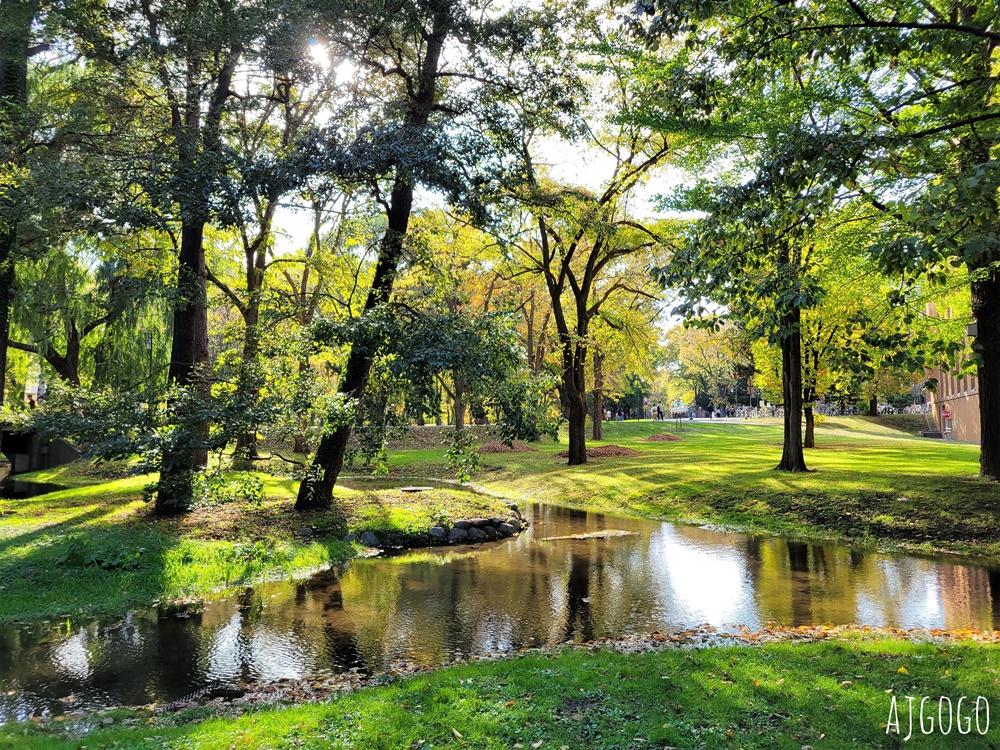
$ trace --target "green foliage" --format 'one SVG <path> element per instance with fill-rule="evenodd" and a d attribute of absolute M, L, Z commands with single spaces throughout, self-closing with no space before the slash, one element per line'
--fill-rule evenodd
<path fill-rule="evenodd" d="M 481 455 L 473 449 L 476 442 L 475 436 L 467 430 L 453 432 L 445 436 L 443 441 L 448 447 L 444 455 L 446 465 L 449 470 L 454 472 L 456 477 L 460 483 L 468 482 L 474 474 L 481 470 Z"/>
<path fill-rule="evenodd" d="M 554 424 L 548 414 L 547 378 L 531 378 L 522 374 L 516 331 L 510 316 L 505 313 L 472 316 L 418 310 L 406 305 L 387 305 L 376 308 L 364 316 L 344 321 L 320 319 L 311 326 L 314 339 L 327 345 L 350 346 L 363 350 L 376 361 L 373 382 L 362 408 L 339 396 L 327 416 L 327 431 L 347 423 L 353 417 L 361 435 L 369 440 L 362 452 L 365 458 L 379 455 L 391 426 L 401 427 L 400 415 L 384 409 L 389 400 L 404 401 L 410 415 L 436 411 L 441 396 L 435 378 L 448 371 L 465 380 L 470 396 L 496 415 L 503 439 L 531 440 L 554 431 Z"/>
<path fill-rule="evenodd" d="M 241 502 L 259 506 L 263 503 L 265 497 L 264 484 L 257 474 L 250 472 L 226 472 L 218 465 L 199 473 L 194 480 L 193 494 L 197 503 L 208 506 Z"/>
<path fill-rule="evenodd" d="M 57 564 L 67 566 L 78 567 L 95 566 L 105 570 L 116 570 L 125 571 L 136 570 L 143 564 L 142 555 L 146 550 L 142 547 L 130 548 L 115 544 L 103 544 L 88 537 L 82 536 L 76 536 L 67 540 L 62 556 L 56 559 Z"/>

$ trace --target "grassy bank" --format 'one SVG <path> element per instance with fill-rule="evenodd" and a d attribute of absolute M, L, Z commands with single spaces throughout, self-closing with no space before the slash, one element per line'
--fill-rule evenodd
<path fill-rule="evenodd" d="M 229 588 L 265 579 L 294 577 L 350 558 L 361 548 L 339 541 L 348 530 L 359 533 L 368 530 L 405 539 L 407 534 L 426 530 L 442 512 L 454 519 L 499 514 L 505 506 L 500 500 L 466 492 L 443 490 L 405 495 L 397 490 L 362 490 L 337 488 L 338 512 L 300 514 L 292 511 L 297 482 L 261 474 L 267 499 L 260 503 L 234 502 L 200 507 L 183 517 L 163 519 L 152 517 L 142 491 L 154 478 L 147 476 L 110 479 L 115 470 L 79 464 L 25 477 L 69 486 L 73 488 L 22 500 L 0 500 L 0 622 L 84 615 L 117 615 L 132 607 L 170 600 L 206 597 Z"/>
<path fill-rule="evenodd" d="M 978 479 L 978 447 L 912 437 L 909 422 L 861 418 L 829 418 L 817 427 L 817 448 L 805 451 L 809 473 L 791 474 L 772 471 L 780 459 L 782 431 L 778 420 L 735 423 L 685 423 L 615 422 L 605 425 L 605 441 L 588 445 L 616 444 L 639 451 L 638 456 L 594 459 L 585 466 L 569 467 L 553 455 L 566 444 L 542 443 L 535 452 L 483 456 L 487 469 L 473 480 L 517 499 L 530 498 L 617 512 L 745 528 L 801 537 L 819 537 L 891 548 L 941 549 L 973 555 L 1000 556 L 1000 485 Z M 401 473 L 443 472 L 441 451 L 415 450 L 393 454 L 393 469 Z M 648 436 L 666 431 L 681 439 L 676 442 L 646 442 Z"/>
<path fill-rule="evenodd" d="M 972 735 L 922 736 L 917 727 L 909 745 L 939 748 L 1000 747 L 1000 727 L 994 722 L 985 737 L 975 732 L 974 697 L 981 695 L 991 701 L 994 718 L 999 706 L 996 684 L 1000 659 L 996 647 L 965 642 L 943 645 L 852 637 L 845 640 L 686 650 L 675 649 L 632 655 L 574 650 L 554 656 L 534 655 L 507 661 L 462 665 L 318 703 L 266 709 L 235 717 L 212 717 L 205 707 L 172 716 L 114 714 L 114 722 L 79 737 L 68 733 L 63 723 L 0 728 L 0 747 L 9 748 L 265 748 L 545 748 L 771 748 L 903 748 L 901 737 L 885 734 L 893 695 L 897 697 L 901 732 L 906 736 L 909 718 L 905 696 L 932 696 L 930 712 L 936 721 L 939 696 L 949 696 L 954 707 L 964 694 L 963 716 L 973 716 Z"/>

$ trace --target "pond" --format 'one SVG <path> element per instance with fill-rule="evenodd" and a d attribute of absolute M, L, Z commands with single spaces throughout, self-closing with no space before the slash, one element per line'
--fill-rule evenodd
<path fill-rule="evenodd" d="M 271 583 L 247 589 L 185 619 L 158 616 L 155 610 L 133 612 L 123 620 L 0 627 L 0 722 L 103 706 L 172 701 L 212 682 L 267 680 L 339 673 L 352 668 L 376 672 L 398 658 L 432 666 L 475 655 L 652 630 L 664 631 L 707 624 L 723 629 L 745 626 L 858 623 L 874 626 L 976 628 L 1000 627 L 1000 569 L 950 559 L 887 555 L 839 546 L 708 530 L 690 526 L 617 517 L 536 504 L 525 509 L 532 526 L 517 538 L 475 546 L 429 549 L 355 560 L 339 574 L 329 570 L 304 581 Z M 629 533 L 608 538 L 551 539 L 609 530 Z"/>

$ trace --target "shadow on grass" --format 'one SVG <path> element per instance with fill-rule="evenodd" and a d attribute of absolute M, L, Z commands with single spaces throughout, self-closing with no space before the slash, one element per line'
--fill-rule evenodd
<path fill-rule="evenodd" d="M 60 523 L 47 525 L 5 540 L 0 558 L 0 583 L 3 587 L 4 606 L 0 612 L 0 622 L 57 617 L 71 613 L 104 614 L 120 613 L 139 603 L 148 603 L 163 590 L 167 551 L 177 543 L 177 538 L 154 530 L 140 530 L 120 524 L 93 523 L 117 509 L 103 506 Z"/>

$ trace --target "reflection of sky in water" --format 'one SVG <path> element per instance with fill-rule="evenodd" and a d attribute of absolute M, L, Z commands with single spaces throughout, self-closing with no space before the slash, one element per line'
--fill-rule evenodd
<path fill-rule="evenodd" d="M 938 582 L 932 571 L 927 571 L 920 577 L 926 588 L 922 604 L 915 608 L 917 610 L 914 616 L 915 621 L 919 623 L 921 627 L 941 627 L 945 625 L 943 618 L 943 612 L 941 604 L 941 595 Z"/>
<path fill-rule="evenodd" d="M 88 643 L 89 639 L 87 631 L 81 630 L 55 646 L 52 656 L 53 663 L 58 671 L 63 675 L 80 680 L 84 680 L 89 677 L 91 672 L 90 657 L 88 650 Z"/>
<path fill-rule="evenodd" d="M 693 625 L 706 623 L 714 626 L 746 624 L 756 624 L 757 619 L 752 598 L 752 591 L 745 566 L 736 549 L 726 546 L 711 546 L 681 537 L 673 526 L 665 523 L 659 532 L 653 535 L 650 546 L 650 569 L 659 572 L 658 577 L 662 594 L 662 619 L 664 624 Z"/>
<path fill-rule="evenodd" d="M 208 673 L 218 679 L 231 679 L 239 674 L 242 660 L 241 655 L 240 640 L 242 625 L 240 612 L 236 611 L 209 639 L 207 652 L 208 658 Z"/>
<path fill-rule="evenodd" d="M 455 555 L 455 549 L 431 551 L 415 560 L 377 558 L 354 561 L 344 575 L 322 574 L 309 582 L 268 584 L 213 604 L 188 620 L 157 619 L 152 612 L 131 616 L 113 631 L 93 622 L 64 637 L 40 626 L 0 628 L 0 689 L 0 716 L 34 711 L 39 706 L 65 711 L 57 699 L 71 693 L 94 703 L 140 704 L 178 698 L 212 681 L 293 678 L 340 671 L 353 666 L 376 670 L 402 656 L 423 664 L 438 664 L 472 654 L 505 652 L 528 646 L 710 624 L 725 629 L 777 621 L 784 625 L 853 623 L 907 627 L 993 627 L 995 572 L 931 558 L 893 557 L 840 547 L 718 533 L 704 529 L 536 506 L 533 526 L 518 539 L 477 547 L 474 554 Z M 541 541 L 546 537 L 593 532 L 602 529 L 626 529 L 635 535 L 620 538 Z M 3 697 L 9 689 L 17 690 L 16 699 Z"/>
<path fill-rule="evenodd" d="M 855 611 L 855 622 L 877 626 L 924 627 L 929 628 L 944 627 L 944 614 L 942 604 L 942 594 L 937 576 L 937 566 L 934 562 L 908 558 L 891 558 L 879 556 L 872 556 L 875 562 L 869 575 L 857 581 L 857 605 Z"/>
<path fill-rule="evenodd" d="M 301 678 L 311 671 L 314 663 L 311 657 L 315 645 L 310 643 L 302 643 L 294 632 L 261 628 L 254 632 L 249 640 L 248 651 L 253 674 L 262 680 L 276 680 L 284 677 L 293 678 Z"/>

